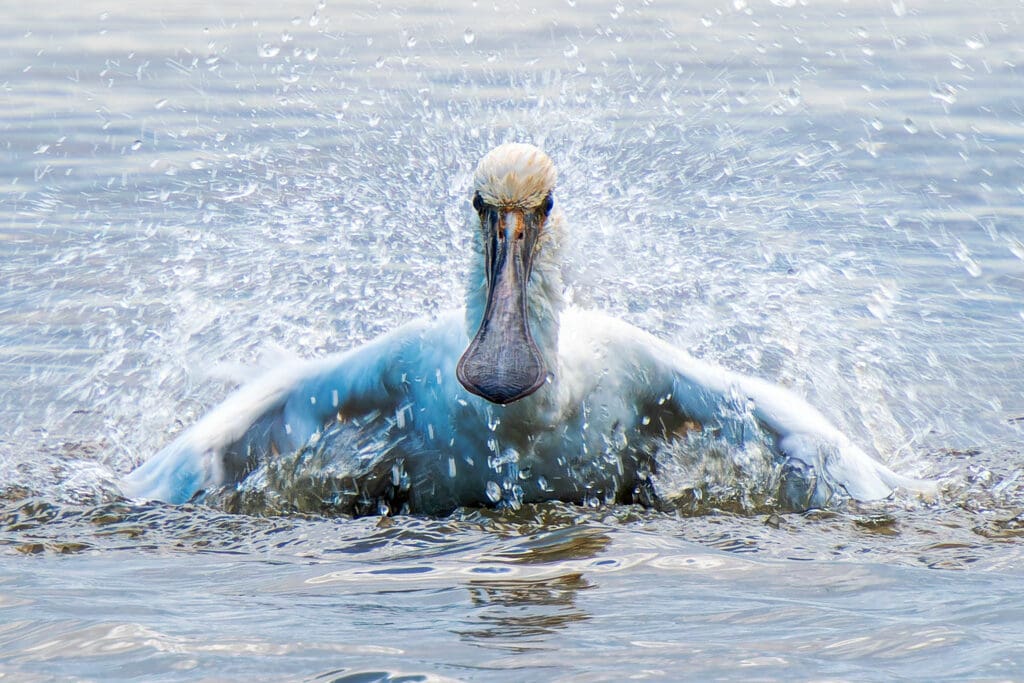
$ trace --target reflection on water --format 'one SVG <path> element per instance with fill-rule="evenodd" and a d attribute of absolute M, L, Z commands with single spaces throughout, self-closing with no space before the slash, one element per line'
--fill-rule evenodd
<path fill-rule="evenodd" d="M 180 2 L 147 9 L 86 2 L 5 8 L 0 86 L 0 534 L 0 676 L 18 680 L 490 680 L 626 678 L 895 679 L 1013 678 L 1024 668 L 1021 444 L 1024 261 L 1020 7 L 1011 1 L 976 7 L 888 2 L 575 3 L 447 8 L 298 0 L 283 4 Z M 558 194 L 583 244 L 573 258 L 573 294 L 714 361 L 792 386 L 899 470 L 945 478 L 938 501 L 896 500 L 797 515 L 780 514 L 720 461 L 699 459 L 663 483 L 679 493 L 674 508 L 527 506 L 518 511 L 459 510 L 445 518 L 349 519 L 267 499 L 178 508 L 119 501 L 112 481 L 204 412 L 256 364 L 274 364 L 276 344 L 307 357 L 356 344 L 413 317 L 458 305 L 469 247 L 463 231 L 471 166 L 487 148 L 511 138 L 542 143 L 563 169 Z"/>
<path fill-rule="evenodd" d="M 566 628 L 572 623 L 588 619 L 589 615 L 576 607 L 576 596 L 579 591 L 595 587 L 579 574 L 572 573 L 552 578 L 529 581 L 474 581 L 469 585 L 470 599 L 477 609 L 475 614 L 476 628 L 458 631 L 461 636 L 470 640 L 496 641 L 496 646 L 524 653 L 531 648 L 523 640 L 541 640 L 533 637 L 546 635 L 553 630 Z"/>
<path fill-rule="evenodd" d="M 497 548 L 487 555 L 499 561 L 521 564 L 546 564 L 569 559 L 594 557 L 606 548 L 611 540 L 606 534 L 596 529 L 572 526 L 550 529 L 554 525 L 545 524 L 550 530 L 519 539 L 513 544 Z"/>

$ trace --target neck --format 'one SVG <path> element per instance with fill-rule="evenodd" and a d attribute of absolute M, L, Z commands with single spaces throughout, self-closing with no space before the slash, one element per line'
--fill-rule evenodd
<path fill-rule="evenodd" d="M 527 291 L 528 320 L 531 334 L 551 372 L 557 372 L 556 366 L 558 355 L 559 318 L 564 306 L 563 285 L 561 273 L 561 247 L 564 230 L 564 218 L 557 206 L 552 213 L 537 244 Z M 483 257 L 484 248 L 480 231 L 474 231 L 474 249 L 477 256 L 473 262 L 466 291 L 466 324 L 467 336 L 472 339 L 482 319 L 486 304 L 487 276 Z"/>

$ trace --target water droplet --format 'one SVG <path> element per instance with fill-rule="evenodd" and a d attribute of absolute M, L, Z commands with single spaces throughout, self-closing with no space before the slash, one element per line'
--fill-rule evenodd
<path fill-rule="evenodd" d="M 283 31 L 281 35 L 281 39 L 282 43 L 286 43 L 292 41 L 293 37 L 291 33 L 287 31 Z"/>
<path fill-rule="evenodd" d="M 903 124 L 906 131 L 911 134 L 915 134 L 920 130 L 912 119 L 908 117 L 904 120 Z"/>
<path fill-rule="evenodd" d="M 573 58 L 577 56 L 579 51 L 578 46 L 571 44 L 563 50 L 563 54 L 565 58 L 569 59 Z"/>
<path fill-rule="evenodd" d="M 878 157 L 885 145 L 885 143 L 868 139 L 862 139 L 858 140 L 858 141 L 856 146 L 864 151 L 874 158 Z"/>
<path fill-rule="evenodd" d="M 316 27 L 320 22 L 320 17 L 318 12 L 315 10 L 308 20 L 308 25 L 311 27 Z"/>
<path fill-rule="evenodd" d="M 980 277 L 982 273 L 982 269 L 975 259 L 966 245 L 959 242 L 956 254 L 957 259 L 961 261 L 966 271 L 973 277 Z"/>
<path fill-rule="evenodd" d="M 164 108 L 168 103 L 168 99 L 165 98 L 160 100 L 155 103 L 154 107 L 159 110 Z"/>
<path fill-rule="evenodd" d="M 493 481 L 488 481 L 486 485 L 486 496 L 492 503 L 496 503 L 500 501 L 502 497 L 502 492 L 500 486 Z"/>
<path fill-rule="evenodd" d="M 468 45 L 472 44 L 475 40 L 475 34 L 471 29 L 467 28 L 463 35 L 464 42 Z"/>
<path fill-rule="evenodd" d="M 1023 243 L 1015 238 L 1011 238 L 1009 242 L 1009 248 L 1012 253 L 1018 258 L 1024 262 L 1024 243 Z"/>
<path fill-rule="evenodd" d="M 143 144 L 141 140 L 136 140 L 132 143 L 131 147 L 131 151 L 136 151 L 138 150 L 142 147 L 142 143 Z"/>
<path fill-rule="evenodd" d="M 375 61 L 375 68 L 379 69 L 383 67 L 385 63 L 385 58 L 382 56 Z"/>
<path fill-rule="evenodd" d="M 519 510 L 522 506 L 522 501 L 524 493 L 522 486 L 518 485 L 512 486 L 511 493 L 510 504 L 513 510 Z"/>
<path fill-rule="evenodd" d="M 258 55 L 263 58 L 271 58 L 277 56 L 280 52 L 280 47 L 269 43 L 264 43 L 258 50 Z"/>
<path fill-rule="evenodd" d="M 894 15 L 898 17 L 902 17 L 906 15 L 907 9 L 904 0 L 893 0 L 891 5 Z"/>
<path fill-rule="evenodd" d="M 407 39 L 405 44 L 407 48 L 413 48 L 417 44 L 417 40 L 415 36 L 410 35 Z"/>
<path fill-rule="evenodd" d="M 977 37 L 972 37 L 965 40 L 965 45 L 969 48 L 973 50 L 977 50 L 982 48 L 985 46 L 985 42 L 981 38 Z"/>
<path fill-rule="evenodd" d="M 952 104 L 956 102 L 957 98 L 957 94 L 955 88 L 951 85 L 947 83 L 942 83 L 931 90 L 930 95 L 934 98 L 939 100 L 947 104 Z"/>

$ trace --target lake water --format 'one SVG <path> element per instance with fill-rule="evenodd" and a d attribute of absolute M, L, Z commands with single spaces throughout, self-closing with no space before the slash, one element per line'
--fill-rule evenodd
<path fill-rule="evenodd" d="M 606 680 L 639 679 L 1024 680 L 1024 4 L 1017 2 L 726 0 L 715 2 L 475 2 L 451 10 L 421 2 L 176 2 L 144 7 L 85 1 L 46 5 L 6 3 L 0 41 L 0 676 L 5 680 Z M 470 171 L 484 151 L 508 139 L 541 143 L 562 168 L 558 196 L 583 244 L 573 262 L 576 296 L 722 364 L 794 387 L 898 471 L 943 479 L 944 493 L 934 502 L 903 499 L 794 515 L 743 506 L 725 492 L 676 512 L 548 505 L 511 512 L 461 510 L 447 519 L 228 514 L 216 507 L 127 504 L 112 483 L 226 395 L 235 380 L 277 346 L 308 357 L 351 346 L 410 319 L 458 305 L 470 252 L 466 228 Z"/>

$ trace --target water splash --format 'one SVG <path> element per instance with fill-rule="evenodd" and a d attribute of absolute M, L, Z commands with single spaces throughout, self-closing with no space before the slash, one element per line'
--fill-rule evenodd
<path fill-rule="evenodd" d="M 519 47 L 494 46 L 493 55 L 468 53 L 458 30 L 426 51 L 425 32 L 409 24 L 402 43 L 366 25 L 343 51 L 324 30 L 331 13 L 319 7 L 321 24 L 289 23 L 284 51 L 280 24 L 215 28 L 201 36 L 197 56 L 155 60 L 140 48 L 103 67 L 129 74 L 91 106 L 69 113 L 87 147 L 71 149 L 58 129 L 38 119 L 18 123 L 28 134 L 25 150 L 11 149 L 17 194 L 4 194 L 19 247 L 5 261 L 18 344 L 8 377 L 27 378 L 43 398 L 12 408 L 13 443 L 103 441 L 111 446 L 94 457 L 115 471 L 125 471 L 221 397 L 230 385 L 211 372 L 220 364 L 252 365 L 268 338 L 308 357 L 359 343 L 406 320 L 456 305 L 467 258 L 465 194 L 473 162 L 490 146 L 514 138 L 545 144 L 564 168 L 559 193 L 588 249 L 572 263 L 575 295 L 725 365 L 792 384 L 855 436 L 876 441 L 882 454 L 910 459 L 920 443 L 953 447 L 1018 435 L 1013 396 L 1001 390 L 997 408 L 989 397 L 1010 360 L 985 361 L 1023 336 L 999 320 L 1017 319 L 1019 306 L 1003 305 L 1015 277 L 998 260 L 1016 234 L 1003 209 L 1019 199 L 1018 180 L 1006 190 L 998 161 L 1004 145 L 965 120 L 938 121 L 910 107 L 897 113 L 880 94 L 900 87 L 900 70 L 853 87 L 858 98 L 831 103 L 828 76 L 840 68 L 805 41 L 790 48 L 816 65 L 817 76 L 771 63 L 781 46 L 733 29 L 750 15 L 722 13 L 706 34 L 755 60 L 716 66 L 705 56 L 647 68 L 633 50 L 685 48 L 685 41 L 656 17 L 624 44 L 602 31 L 584 43 L 571 31 L 555 31 Z M 879 397 L 891 414 L 878 436 L 861 428 L 871 410 L 850 381 L 860 371 L 884 380 Z M 942 97 L 984 94 L 980 70 L 968 92 L 943 53 L 933 64 Z M 971 335 L 955 347 L 946 341 L 965 297 L 987 304 L 972 311 Z M 828 48 L 856 50 L 878 30 L 867 25 Z M 579 21 L 607 22 L 606 8 L 573 10 Z M 756 17 L 772 27 L 791 13 L 780 8 Z M 936 161 L 931 178 L 922 181 L 917 162 L 926 157 Z M 159 77 L 160 97 L 133 88 Z M 996 218 L 993 238 L 970 216 Z M 883 284 L 908 278 L 894 299 Z M 215 118 L 198 115 L 210 101 L 219 104 Z M 856 146 L 863 120 L 874 137 Z M 7 445 L 4 472 L 18 460 Z M 42 423 L 51 430 L 40 438 L 31 431 Z M 417 57 L 406 44 L 420 35 Z M 55 73 L 75 93 L 77 82 Z M 218 56 L 216 77 L 206 68 Z"/>

